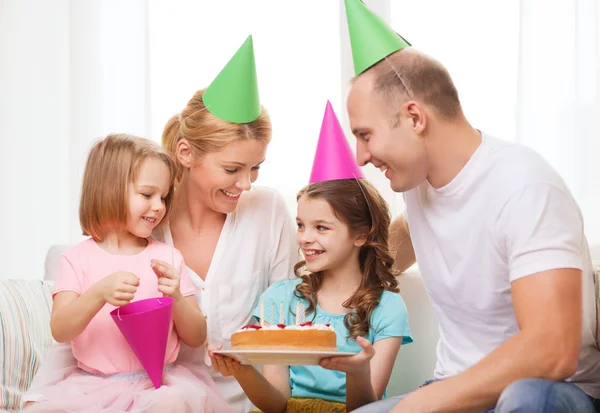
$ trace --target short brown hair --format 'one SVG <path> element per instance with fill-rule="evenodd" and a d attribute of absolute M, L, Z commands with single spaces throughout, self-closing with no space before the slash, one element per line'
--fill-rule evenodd
<path fill-rule="evenodd" d="M 207 110 L 202 98 L 205 89 L 197 91 L 180 114 L 175 115 L 167 122 L 162 135 L 162 145 L 174 157 L 176 164 L 176 184 L 180 181 L 183 169 L 175 155 L 178 140 L 187 139 L 195 155 L 200 156 L 206 153 L 217 151 L 230 143 L 242 140 L 259 140 L 267 143 L 271 141 L 272 129 L 270 118 L 265 108 L 261 106 L 260 116 L 256 120 L 246 123 L 233 123 L 217 117 Z"/>
<path fill-rule="evenodd" d="M 368 335 L 372 313 L 379 304 L 383 291 L 399 292 L 396 276 L 397 272 L 393 267 L 394 261 L 388 246 L 389 229 L 391 220 L 388 204 L 372 183 L 365 179 L 346 179 L 319 182 L 308 185 L 298 193 L 297 198 L 305 196 L 311 199 L 322 199 L 328 202 L 337 218 L 348 226 L 351 234 L 365 234 L 366 242 L 359 250 L 359 262 L 362 278 L 359 288 L 342 306 L 354 310 L 347 313 L 344 318 L 344 324 L 351 338 Z M 299 298 L 304 298 L 310 302 L 305 314 L 316 312 L 317 294 L 322 282 L 323 273 L 303 273 L 306 262 L 302 261 L 295 265 L 296 275 L 303 280 L 296 286 L 295 295 Z"/>
<path fill-rule="evenodd" d="M 363 73 L 370 73 L 375 76 L 374 91 L 381 94 L 388 105 L 394 107 L 402 104 L 409 99 L 419 100 L 435 110 L 442 119 L 453 120 L 462 114 L 462 110 L 457 90 L 447 69 L 438 61 L 412 48 L 404 48 L 390 55 L 373 66 Z"/>
<path fill-rule="evenodd" d="M 102 241 L 108 231 L 125 227 L 128 213 L 128 185 L 135 181 L 141 165 L 144 160 L 151 157 L 160 160 L 168 167 L 170 174 L 169 192 L 165 200 L 166 212 L 162 222 L 166 221 L 173 198 L 173 186 L 175 174 L 174 164 L 169 154 L 157 144 L 150 140 L 126 134 L 111 134 L 94 144 L 88 156 L 83 177 L 82 188 L 79 210 L 80 224 L 84 235 L 93 237 L 97 241 Z"/>

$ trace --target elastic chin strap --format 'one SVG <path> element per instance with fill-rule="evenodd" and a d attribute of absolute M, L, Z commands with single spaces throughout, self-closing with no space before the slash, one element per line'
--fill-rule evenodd
<path fill-rule="evenodd" d="M 385 61 L 389 64 L 392 69 L 402 84 L 406 92 L 410 99 L 414 98 L 410 90 L 407 85 L 398 71 L 392 64 L 387 57 L 384 57 Z"/>
<path fill-rule="evenodd" d="M 373 226 L 373 211 L 368 198 L 364 189 L 359 179 L 353 174 L 354 179 L 356 180 L 357 184 L 362 192 L 368 207 L 369 213 L 371 217 L 371 226 Z"/>

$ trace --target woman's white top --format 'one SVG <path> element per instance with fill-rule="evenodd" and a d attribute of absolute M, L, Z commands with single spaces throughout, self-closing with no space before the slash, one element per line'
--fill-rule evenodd
<path fill-rule="evenodd" d="M 208 332 L 207 344 L 222 344 L 225 349 L 230 345 L 231 334 L 251 321 L 253 311 L 256 307 L 262 293 L 274 282 L 294 277 L 292 268 L 299 260 L 292 217 L 279 193 L 273 189 L 254 186 L 251 190 L 242 194 L 235 210 L 228 214 L 216 246 L 212 260 L 204 281 L 188 267 L 189 276 L 197 288 L 197 299 L 201 309 L 207 320 Z M 213 377 L 220 392 L 230 404 L 241 412 L 248 412 L 253 408 L 234 377 L 224 377 L 217 373 L 212 373 Z M 210 366 L 210 360 L 205 349 L 192 349 L 182 344 L 180 360 L 199 362 L 203 361 Z M 166 225 L 152 235 L 155 239 L 173 245 L 173 240 L 169 229 Z"/>

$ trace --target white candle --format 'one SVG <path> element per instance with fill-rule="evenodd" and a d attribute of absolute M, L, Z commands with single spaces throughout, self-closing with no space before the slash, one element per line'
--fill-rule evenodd
<path fill-rule="evenodd" d="M 284 308 L 283 301 L 281 301 L 280 304 L 280 309 L 279 307 L 280 312 L 279 317 L 279 324 L 285 324 L 284 315 Z"/>
<path fill-rule="evenodd" d="M 300 303 L 297 303 L 296 306 L 296 325 L 300 324 Z"/>
<path fill-rule="evenodd" d="M 273 325 L 275 321 L 275 306 L 273 301 L 271 302 L 270 317 L 270 325 Z"/>
<path fill-rule="evenodd" d="M 261 327 L 264 327 L 264 303 L 262 300 L 260 303 L 260 323 Z"/>

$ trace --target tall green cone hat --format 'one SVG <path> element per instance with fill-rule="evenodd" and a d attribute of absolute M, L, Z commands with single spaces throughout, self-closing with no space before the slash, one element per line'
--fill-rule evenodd
<path fill-rule="evenodd" d="M 388 26 L 389 25 L 379 16 L 367 8 L 361 0 L 345 0 L 345 7 L 355 73 L 357 76 L 392 53 L 412 45 Z"/>
<path fill-rule="evenodd" d="M 202 98 L 207 110 L 219 118 L 234 123 L 248 123 L 257 119 L 261 113 L 252 37 L 251 34 L 204 92 Z"/>

